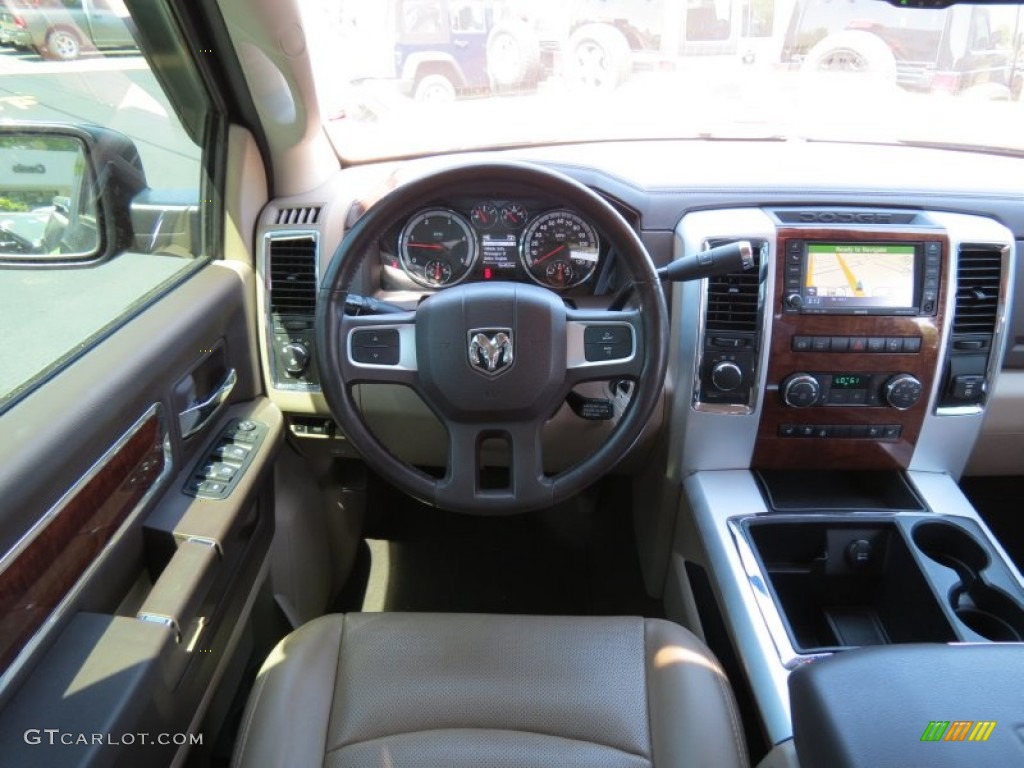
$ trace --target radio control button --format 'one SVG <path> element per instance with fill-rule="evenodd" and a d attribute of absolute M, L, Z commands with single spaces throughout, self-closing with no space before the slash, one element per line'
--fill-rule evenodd
<path fill-rule="evenodd" d="M 803 305 L 803 297 L 798 293 L 791 293 L 786 296 L 785 301 L 786 306 L 791 309 L 796 310 L 800 309 Z"/>

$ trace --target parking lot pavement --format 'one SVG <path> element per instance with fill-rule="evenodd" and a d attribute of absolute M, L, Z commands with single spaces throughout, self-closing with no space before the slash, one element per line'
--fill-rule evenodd
<path fill-rule="evenodd" d="M 39 120 L 104 125 L 127 134 L 137 144 L 151 186 L 157 187 L 198 189 L 200 152 L 180 127 L 171 107 L 142 56 L 135 53 L 86 54 L 78 60 L 70 62 L 44 60 L 33 52 L 20 52 L 10 48 L 0 48 L 0 120 L 9 121 Z"/>

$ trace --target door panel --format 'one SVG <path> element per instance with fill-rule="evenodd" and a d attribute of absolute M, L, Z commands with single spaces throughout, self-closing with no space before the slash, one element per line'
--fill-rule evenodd
<path fill-rule="evenodd" d="M 172 743 L 136 750 L 91 744 L 31 744 L 22 733 L 33 725 L 77 733 L 144 732 L 177 734 L 197 728 L 211 693 L 239 641 L 248 610 L 263 577 L 273 526 L 272 464 L 284 437 L 282 413 L 259 393 L 253 314 L 254 275 L 245 265 L 214 263 L 201 269 L 0 416 L 0 661 L 0 739 L 5 745 L 4 763 L 42 765 L 137 765 L 140 754 L 155 765 L 171 761 L 186 745 Z M 260 439 L 242 435 L 237 441 L 248 453 L 236 474 L 227 493 L 214 500 L 191 492 L 197 473 L 216 462 L 241 422 Z M 212 398 L 230 370 L 237 379 L 223 403 L 206 407 L 207 423 L 185 418 L 195 435 L 185 440 L 178 415 Z"/>

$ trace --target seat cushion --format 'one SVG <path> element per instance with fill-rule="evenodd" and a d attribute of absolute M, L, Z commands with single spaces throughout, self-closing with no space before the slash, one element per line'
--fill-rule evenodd
<path fill-rule="evenodd" d="M 647 766 L 745 766 L 745 749 L 732 695 L 722 670 L 708 650 L 688 631 L 667 621 L 621 618 L 379 613 L 324 616 L 294 631 L 275 648 L 259 673 L 238 738 L 234 764 L 243 768 L 282 766 L 294 768 L 511 766 L 578 766 L 640 768 Z"/>

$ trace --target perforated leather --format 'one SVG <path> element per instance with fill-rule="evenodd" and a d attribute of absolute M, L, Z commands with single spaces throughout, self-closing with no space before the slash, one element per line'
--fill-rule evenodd
<path fill-rule="evenodd" d="M 692 634 L 669 622 L 631 618 L 582 618 L 383 613 L 324 616 L 291 633 L 271 654 L 259 675 L 240 732 L 234 764 L 240 767 L 340 767 L 579 766 L 638 768 L 649 766 L 746 766 L 746 757 L 730 688 L 717 662 Z"/>

